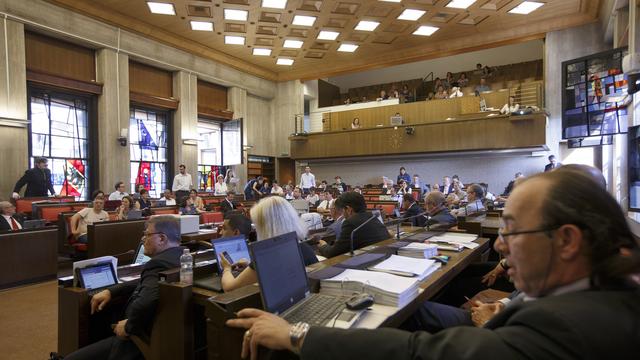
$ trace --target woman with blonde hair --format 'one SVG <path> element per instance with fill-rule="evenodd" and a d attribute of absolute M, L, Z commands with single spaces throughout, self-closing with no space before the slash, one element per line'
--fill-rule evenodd
<path fill-rule="evenodd" d="M 260 200 L 250 211 L 251 218 L 255 226 L 258 241 L 270 238 L 292 232 L 295 232 L 299 241 L 304 240 L 307 234 L 307 230 L 297 212 L 290 203 L 283 198 L 278 196 L 270 196 Z M 245 266 L 249 264 L 229 264 L 224 257 L 221 257 L 223 270 L 222 279 L 222 286 L 224 291 L 230 291 L 257 282 L 257 275 L 254 269 L 248 266 L 235 278 L 231 270 L 233 266 Z M 307 243 L 300 243 L 301 249 L 306 265 L 317 262 L 314 252 Z"/>

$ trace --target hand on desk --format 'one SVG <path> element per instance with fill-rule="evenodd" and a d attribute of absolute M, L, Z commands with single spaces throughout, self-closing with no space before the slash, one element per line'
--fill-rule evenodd
<path fill-rule="evenodd" d="M 128 333 L 127 335 L 125 328 L 127 323 L 127 319 L 125 319 L 120 321 L 119 321 L 114 328 L 114 334 L 119 337 L 124 338 L 128 337 L 129 335 Z"/>
<path fill-rule="evenodd" d="M 92 296 L 91 303 L 91 314 L 94 314 L 95 312 L 103 310 L 103 309 L 111 299 L 111 294 L 109 290 L 104 290 Z"/>
<path fill-rule="evenodd" d="M 259 345 L 276 350 L 293 350 L 289 335 L 291 325 L 285 320 L 273 314 L 256 309 L 249 308 L 241 310 L 238 314 L 238 319 L 227 320 L 226 325 L 232 327 L 248 329 L 244 334 L 241 357 L 246 358 L 250 355 L 252 360 L 257 359 L 257 350 Z"/>
<path fill-rule="evenodd" d="M 471 317 L 473 322 L 476 327 L 481 327 L 493 317 L 501 311 L 505 306 L 505 305 L 499 302 L 486 304 L 476 300 L 471 309 Z"/>

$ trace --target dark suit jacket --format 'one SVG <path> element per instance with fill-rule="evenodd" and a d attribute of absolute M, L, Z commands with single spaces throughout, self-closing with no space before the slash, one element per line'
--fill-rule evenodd
<path fill-rule="evenodd" d="M 330 258 L 350 251 L 350 239 L 352 231 L 373 216 L 370 212 L 362 212 L 355 214 L 349 218 L 343 221 L 340 235 L 333 245 L 327 245 L 318 249 L 321 255 Z M 373 219 L 365 225 L 354 234 L 354 250 L 387 239 L 391 237 L 385 226 L 376 219 Z"/>
<path fill-rule="evenodd" d="M 559 167 L 563 165 L 562 164 L 558 162 L 555 165 L 555 167 L 550 163 L 545 166 L 545 168 L 544 172 L 548 172 L 549 171 Z"/>
<path fill-rule="evenodd" d="M 14 188 L 13 192 L 18 193 L 23 186 L 27 185 L 24 197 L 37 197 L 48 196 L 48 190 L 53 196 L 55 193 L 51 179 L 51 171 L 47 168 L 41 170 L 37 167 L 25 171 L 24 175 L 19 179 Z"/>
<path fill-rule="evenodd" d="M 225 199 L 220 202 L 220 206 L 221 212 L 222 212 L 224 217 L 226 217 L 228 213 L 234 210 L 235 209 L 235 205 L 231 204 Z"/>
<path fill-rule="evenodd" d="M 439 225 L 437 226 L 447 227 L 451 226 L 457 223 L 457 219 L 453 216 L 447 208 L 443 208 L 430 217 L 428 221 L 427 220 L 425 226 L 432 226 Z"/>
<path fill-rule="evenodd" d="M 8 221 L 7 222 L 3 216 L 0 216 L 0 231 L 7 231 L 12 230 L 11 225 Z M 16 214 L 17 215 L 12 216 L 21 226 L 23 225 L 23 221 L 21 217 Z"/>
<path fill-rule="evenodd" d="M 417 215 L 425 211 L 416 203 L 413 203 L 405 212 L 403 218 L 408 218 Z M 421 226 L 419 227 L 425 226 L 426 220 L 427 219 L 423 216 L 419 216 L 409 220 L 411 221 L 413 226 Z"/>
<path fill-rule="evenodd" d="M 448 188 L 447 194 L 452 193 L 453 191 L 453 183 L 451 183 Z M 444 193 L 445 191 L 444 185 L 441 185 L 440 187 L 440 191 Z"/>
<path fill-rule="evenodd" d="M 582 360 L 611 359 L 637 359 L 640 350 L 640 294 L 636 291 L 599 291 L 592 290 L 544 298 L 507 307 L 482 328 L 459 326 L 441 331 L 433 335 L 422 331 L 413 333 L 392 329 L 362 330 L 341 330 L 313 327 L 305 337 L 300 358 L 306 360 L 318 359 L 349 360 L 356 358 L 373 360 L 446 359 L 454 360 L 459 359 L 578 359 Z"/>
<path fill-rule="evenodd" d="M 505 188 L 503 193 L 502 196 L 508 196 L 511 192 L 513 189 L 514 183 L 515 185 L 515 180 L 511 180 L 508 184 L 506 188 Z"/>
<path fill-rule="evenodd" d="M 184 247 L 175 247 L 166 250 L 156 255 L 144 265 L 139 282 L 127 283 L 120 284 L 109 288 L 112 296 L 125 296 L 130 293 L 125 310 L 125 318 L 128 319 L 125 329 L 128 334 L 137 335 L 148 335 L 150 334 L 159 298 L 159 291 L 158 284 L 160 272 L 175 268 L 180 266 L 180 257 L 183 252 Z"/>

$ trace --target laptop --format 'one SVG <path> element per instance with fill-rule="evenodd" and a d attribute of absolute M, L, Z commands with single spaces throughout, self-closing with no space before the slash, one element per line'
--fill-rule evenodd
<path fill-rule="evenodd" d="M 45 227 L 46 221 L 47 220 L 42 219 L 38 219 L 34 220 L 25 220 L 22 226 L 23 229 L 36 229 L 40 228 Z"/>
<path fill-rule="evenodd" d="M 118 283 L 118 282 L 115 270 L 111 261 L 103 262 L 76 269 L 80 286 L 81 287 L 87 289 L 89 295 L 91 296 L 109 287 Z"/>
<path fill-rule="evenodd" d="M 142 211 L 140 210 L 130 209 L 127 215 L 127 220 L 134 220 L 141 219 L 142 217 Z"/>
<path fill-rule="evenodd" d="M 149 261 L 151 258 L 145 255 L 144 252 L 144 242 L 140 242 L 136 250 L 133 263 L 142 265 Z"/>
<path fill-rule="evenodd" d="M 223 270 L 221 263 L 221 256 L 225 256 L 228 262 L 232 264 L 237 263 L 239 260 L 244 259 L 248 261 L 252 261 L 250 255 L 244 235 L 240 235 L 238 236 L 220 238 L 212 241 L 212 244 L 216 257 L 218 269 L 218 274 L 194 280 L 194 285 L 210 290 L 222 292 L 221 277 Z M 232 271 L 233 275 L 236 276 L 240 273 L 236 271 Z"/>
<path fill-rule="evenodd" d="M 291 323 L 303 321 L 311 325 L 322 326 L 331 325 L 332 321 L 336 316 L 340 317 L 345 309 L 346 298 L 317 294 L 311 294 L 303 260 L 296 233 L 292 232 L 250 244 L 250 250 L 258 280 L 261 293 L 262 302 L 266 311 L 279 315 Z M 353 313 L 353 317 L 357 317 L 358 313 Z"/>

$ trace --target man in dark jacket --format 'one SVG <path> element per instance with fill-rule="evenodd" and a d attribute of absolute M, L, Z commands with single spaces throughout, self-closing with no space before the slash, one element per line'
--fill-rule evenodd
<path fill-rule="evenodd" d="M 4 231 L 9 230 L 14 231 L 22 229 L 22 224 L 23 222 L 21 217 L 16 215 L 16 207 L 11 203 L 7 201 L 0 201 L 0 231 Z"/>
<path fill-rule="evenodd" d="M 456 224 L 457 222 L 456 218 L 450 214 L 445 202 L 445 195 L 439 191 L 434 191 L 428 193 L 425 197 L 426 208 L 430 216 L 428 220 L 426 221 L 425 226 L 436 228 L 448 228 Z"/>
<path fill-rule="evenodd" d="M 636 359 L 640 353 L 640 285 L 635 277 L 640 266 L 640 252 L 620 207 L 614 198 L 587 176 L 571 172 L 553 171 L 528 178 L 515 188 L 507 203 L 502 217 L 505 223 L 494 245 L 495 249 L 504 255 L 510 266 L 509 273 L 516 288 L 522 292 L 482 327 L 458 326 L 432 334 L 422 331 L 412 333 L 393 329 L 359 330 L 341 330 L 309 326 L 301 323 L 292 326 L 277 316 L 255 309 L 246 309 L 238 313 L 239 319 L 226 321 L 229 326 L 248 328 L 242 350 L 245 355 L 261 345 L 276 349 L 288 349 L 299 353 L 301 359 L 330 359 L 335 360 L 359 358 L 372 359 L 501 359 Z"/>
<path fill-rule="evenodd" d="M 236 209 L 236 207 L 233 202 L 234 196 L 234 192 L 230 191 L 228 191 L 226 195 L 224 200 L 223 200 L 219 203 L 220 209 L 223 214 L 223 217 L 226 218 L 229 216 L 232 211 Z"/>
<path fill-rule="evenodd" d="M 159 273 L 180 266 L 179 259 L 183 252 L 183 248 L 179 246 L 180 240 L 180 225 L 178 219 L 169 215 L 161 215 L 150 218 L 144 233 L 144 254 L 152 258 L 144 266 L 138 283 L 132 282 L 115 285 L 108 289 L 94 295 L 91 300 L 91 313 L 103 310 L 113 297 L 125 296 L 129 295 L 124 312 L 124 319 L 118 322 L 114 329 L 114 336 L 102 340 L 87 346 L 65 357 L 66 360 L 86 359 L 90 360 L 106 358 L 113 359 L 143 359 L 142 355 L 134 343 L 129 339 L 129 335 L 149 335 L 151 330 L 159 298 Z"/>
<path fill-rule="evenodd" d="M 405 210 L 403 218 L 412 218 L 407 221 L 411 221 L 412 226 L 425 226 L 426 220 L 425 215 L 417 216 L 424 212 L 424 211 L 418 204 L 412 194 L 406 192 L 403 196 L 402 208 Z"/>
<path fill-rule="evenodd" d="M 35 167 L 26 171 L 16 184 L 13 191 L 13 198 L 19 198 L 19 192 L 24 185 L 27 185 L 24 197 L 46 197 L 49 191 L 54 196 L 56 195 L 51 179 L 51 171 L 47 168 L 48 164 L 48 160 L 45 158 L 36 158 L 35 163 Z"/>
<path fill-rule="evenodd" d="M 340 235 L 332 245 L 327 244 L 324 240 L 319 241 L 318 248 L 320 255 L 328 258 L 336 256 L 350 251 L 351 237 L 352 232 L 358 227 L 366 222 L 368 222 L 354 234 L 354 250 L 387 239 L 391 237 L 386 228 L 381 222 L 376 219 L 371 220 L 372 214 L 366 211 L 366 204 L 363 196 L 355 192 L 345 192 L 336 199 L 337 207 L 344 209 L 344 220 L 342 224 Z"/>

